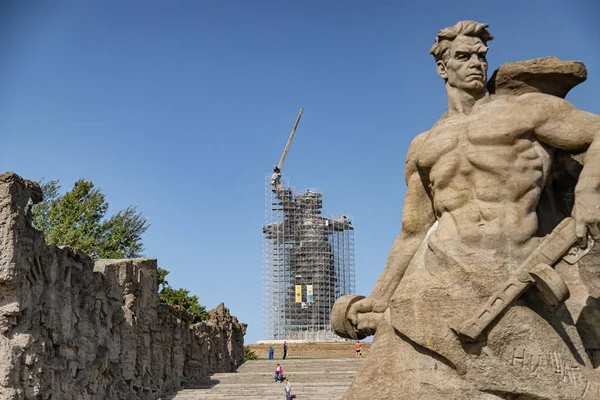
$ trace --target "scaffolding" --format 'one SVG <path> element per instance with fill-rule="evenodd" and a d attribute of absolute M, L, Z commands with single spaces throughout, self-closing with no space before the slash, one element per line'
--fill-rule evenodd
<path fill-rule="evenodd" d="M 275 183 L 268 176 L 266 184 L 266 223 L 263 228 L 263 333 L 266 340 L 338 341 L 343 340 L 332 332 L 330 321 L 330 313 L 336 299 L 345 294 L 353 294 L 355 290 L 354 243 L 354 229 L 351 219 L 346 216 L 331 218 L 322 216 L 322 194 L 312 191 L 297 193 L 290 187 L 287 180 L 283 176 Z"/>

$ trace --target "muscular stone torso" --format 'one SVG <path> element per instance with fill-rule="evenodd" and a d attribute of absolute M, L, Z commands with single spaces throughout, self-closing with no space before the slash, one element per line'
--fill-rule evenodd
<path fill-rule="evenodd" d="M 432 198 L 434 211 L 439 222 L 436 236 L 441 239 L 453 239 L 477 248 L 509 249 L 514 257 L 530 250 L 530 239 L 535 235 L 538 225 L 536 207 L 546 179 L 551 160 L 551 156 L 546 146 L 536 140 L 530 118 L 516 106 L 514 97 L 505 96 L 494 98 L 484 104 L 477 104 L 470 115 L 458 114 L 443 117 L 426 135 L 417 155 L 417 164 L 425 179 Z"/>

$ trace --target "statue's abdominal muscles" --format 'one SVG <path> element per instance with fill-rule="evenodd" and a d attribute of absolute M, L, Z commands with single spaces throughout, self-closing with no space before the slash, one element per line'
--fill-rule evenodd
<path fill-rule="evenodd" d="M 509 241 L 512 246 L 524 245 L 537 231 L 536 208 L 550 163 L 550 156 L 544 147 L 536 141 L 532 133 L 522 129 L 519 123 L 508 123 L 500 120 L 496 125 L 479 126 L 477 116 L 450 118 L 432 129 L 419 152 L 418 165 L 429 178 L 429 188 L 439 223 L 437 234 L 438 238 L 453 238 L 460 237 L 463 242 L 476 245 L 494 242 L 498 246 L 498 240 Z"/>

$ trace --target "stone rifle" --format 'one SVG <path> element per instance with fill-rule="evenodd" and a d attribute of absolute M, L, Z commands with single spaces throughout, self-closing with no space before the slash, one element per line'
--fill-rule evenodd
<path fill-rule="evenodd" d="M 531 285 L 535 285 L 542 299 L 548 304 L 556 307 L 569 297 L 569 291 L 567 285 L 557 272 L 552 267 L 562 259 L 569 264 L 573 265 L 589 252 L 595 243 L 588 234 L 586 249 L 581 249 L 577 244 L 577 238 L 575 232 L 575 220 L 570 216 L 561 221 L 555 228 L 511 275 L 509 279 L 492 295 L 481 309 L 471 318 L 456 326 L 450 326 L 454 331 L 471 341 L 476 341 L 490 324 L 511 306 Z M 358 301 L 364 299 L 364 296 L 346 295 L 337 300 L 332 311 L 332 327 L 340 336 L 355 339 L 362 339 L 375 333 L 378 324 L 381 316 L 374 313 L 358 314 L 360 330 L 347 319 L 348 312 L 353 304 Z"/>
<path fill-rule="evenodd" d="M 535 285 L 542 299 L 548 304 L 556 307 L 569 297 L 569 291 L 567 285 L 557 272 L 552 268 L 561 258 L 569 264 L 573 265 L 589 252 L 594 244 L 593 240 L 589 235 L 586 248 L 582 249 L 576 244 L 577 240 L 575 232 L 575 220 L 569 216 L 563 220 L 541 243 L 518 268 L 504 284 L 488 300 L 475 316 L 467 320 L 459 326 L 451 328 L 456 332 L 472 341 L 476 341 L 483 332 L 496 318 L 510 307 L 531 285 Z"/>

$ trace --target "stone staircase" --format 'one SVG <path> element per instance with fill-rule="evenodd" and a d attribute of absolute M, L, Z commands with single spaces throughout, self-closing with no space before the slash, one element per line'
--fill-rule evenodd
<path fill-rule="evenodd" d="M 162 396 L 161 400 L 231 399 L 258 400 L 285 399 L 284 383 L 274 383 L 274 371 L 277 363 L 281 364 L 285 376 L 289 377 L 292 387 L 292 393 L 296 400 L 339 400 L 350 385 L 363 359 L 313 359 L 291 360 L 246 361 L 235 373 L 216 373 L 206 380 L 193 386 L 168 395 Z"/>

